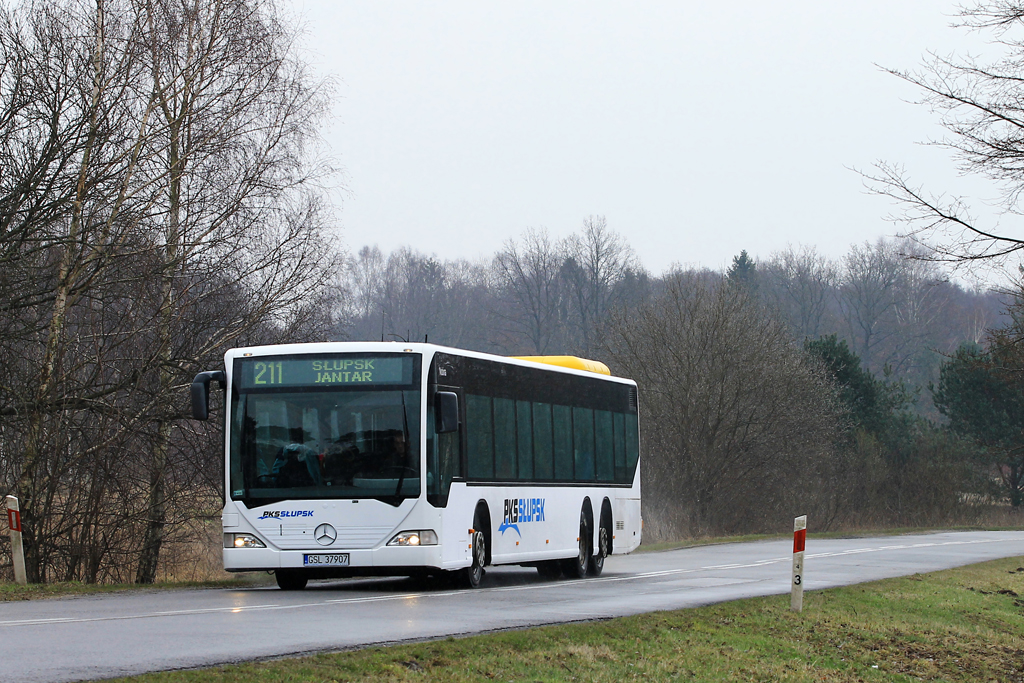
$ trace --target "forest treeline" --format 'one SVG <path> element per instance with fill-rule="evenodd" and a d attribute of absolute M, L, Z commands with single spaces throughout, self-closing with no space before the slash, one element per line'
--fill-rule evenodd
<path fill-rule="evenodd" d="M 845 256 L 830 260 L 810 246 L 787 247 L 756 262 L 744 250 L 726 271 L 675 266 L 662 276 L 649 274 L 624 237 L 599 216 L 589 216 L 569 237 L 554 240 L 545 229 L 530 229 L 507 241 L 492 258 L 473 261 L 440 258 L 403 247 L 385 255 L 377 246 L 364 246 L 347 258 L 342 284 L 345 294 L 338 332 L 348 338 L 420 341 L 427 338 L 438 343 L 501 354 L 597 353 L 604 349 L 612 313 L 660 296 L 669 282 L 683 273 L 704 287 L 723 279 L 738 283 L 784 324 L 795 341 L 837 334 L 873 373 L 897 378 L 916 388 L 937 380 L 940 363 L 964 341 L 982 342 L 989 330 L 1003 325 L 1012 294 L 957 284 L 939 264 L 919 259 L 925 250 L 911 241 L 883 238 L 874 243 L 854 244 Z M 927 399 L 921 409 L 932 410 Z"/>
<path fill-rule="evenodd" d="M 988 349 L 996 338 L 1011 338 L 1019 299 L 1011 292 L 969 288 L 958 283 L 915 242 L 890 238 L 852 246 L 844 256 L 831 260 L 810 247 L 789 247 L 757 261 L 742 251 L 725 271 L 676 266 L 660 276 L 647 272 L 625 238 L 599 216 L 589 216 L 568 238 L 556 239 L 540 228 L 509 239 L 493 257 L 475 262 L 442 259 L 403 247 L 387 255 L 370 245 L 347 257 L 341 326 L 344 338 L 428 341 L 500 354 L 579 354 L 607 362 L 615 373 L 634 378 L 640 385 L 645 533 L 652 538 L 775 530 L 798 510 L 812 513 L 819 528 L 865 525 L 913 525 L 981 521 L 1019 505 L 1013 454 L 981 443 L 970 430 L 955 429 L 957 411 L 945 394 L 950 371 L 968 350 Z"/>
<path fill-rule="evenodd" d="M 725 272 L 679 266 L 661 274 L 648 273 L 622 233 L 593 215 L 562 240 L 536 228 L 510 238 L 492 258 L 469 261 L 369 246 L 347 249 L 337 237 L 329 197 L 333 168 L 318 155 L 318 133 L 328 109 L 331 83 L 316 79 L 273 0 L 104 0 L 0 5 L 0 493 L 19 496 L 30 581 L 145 582 L 188 574 L 190 564 L 219 553 L 223 472 L 221 423 L 188 420 L 188 385 L 197 371 L 219 368 L 225 349 L 241 345 L 322 340 L 418 340 L 501 354 L 575 354 L 603 360 L 640 384 L 645 530 L 649 539 L 779 529 L 794 514 L 812 514 L 816 527 L 973 521 L 1020 506 L 1022 488 L 1019 367 L 1020 305 L 1016 296 L 962 287 L 905 239 L 861 244 L 834 261 L 805 246 L 755 259 L 741 252 Z M 1 534 L 0 573 L 10 573 L 9 544 Z"/>

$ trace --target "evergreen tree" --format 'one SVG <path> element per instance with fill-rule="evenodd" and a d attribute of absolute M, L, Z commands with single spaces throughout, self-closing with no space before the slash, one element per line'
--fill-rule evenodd
<path fill-rule="evenodd" d="M 986 449 L 1013 506 L 1018 508 L 1024 501 L 1024 372 L 1014 344 L 998 334 L 987 351 L 975 344 L 963 344 L 951 359 L 941 367 L 939 386 L 932 388 L 935 403 L 940 412 L 949 419 L 949 430 L 968 438 Z"/>
<path fill-rule="evenodd" d="M 845 340 L 841 340 L 834 334 L 814 340 L 805 340 L 805 351 L 820 362 L 837 387 L 840 399 L 854 428 L 862 428 L 883 441 L 891 441 L 898 431 L 895 427 L 906 420 L 904 414 L 913 402 L 913 396 L 903 383 L 877 379 L 869 370 L 862 368 L 860 359 L 848 346 Z"/>
<path fill-rule="evenodd" d="M 742 250 L 740 254 L 734 257 L 731 265 L 726 274 L 727 280 L 731 283 L 741 286 L 749 287 L 753 291 L 757 286 L 757 274 L 756 263 L 749 256 L 746 250 Z"/>

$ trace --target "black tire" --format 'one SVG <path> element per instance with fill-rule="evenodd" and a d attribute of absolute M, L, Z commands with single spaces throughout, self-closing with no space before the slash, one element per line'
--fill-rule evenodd
<path fill-rule="evenodd" d="M 278 585 L 281 590 L 292 591 L 297 591 L 302 590 L 307 586 L 308 579 L 303 573 L 293 570 L 278 570 L 274 573 Z"/>
<path fill-rule="evenodd" d="M 562 577 L 562 568 L 560 560 L 551 560 L 549 561 L 544 561 L 537 564 L 537 569 L 541 578 L 549 580 L 556 580 Z"/>
<path fill-rule="evenodd" d="M 481 584 L 485 571 L 487 551 L 487 541 L 485 533 L 481 529 L 483 522 L 482 518 L 478 513 L 474 519 L 474 532 L 471 539 L 472 550 L 471 565 L 461 571 L 461 583 L 468 588 L 478 588 Z"/>
<path fill-rule="evenodd" d="M 576 557 L 570 559 L 564 560 L 562 565 L 564 574 L 569 578 L 587 578 L 591 556 L 591 544 L 587 527 L 585 514 L 581 512 L 579 536 L 579 549 Z"/>
<path fill-rule="evenodd" d="M 589 569 L 589 575 L 595 577 L 600 576 L 603 571 L 605 561 L 605 557 L 609 554 L 611 535 L 606 525 L 602 523 L 600 530 L 599 528 L 598 546 L 591 558 Z"/>

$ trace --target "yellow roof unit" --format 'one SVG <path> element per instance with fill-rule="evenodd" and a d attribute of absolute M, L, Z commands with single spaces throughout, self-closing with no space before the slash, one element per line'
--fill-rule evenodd
<path fill-rule="evenodd" d="M 512 358 L 580 370 L 611 376 L 609 368 L 602 362 L 581 358 L 574 356 L 513 356 Z"/>

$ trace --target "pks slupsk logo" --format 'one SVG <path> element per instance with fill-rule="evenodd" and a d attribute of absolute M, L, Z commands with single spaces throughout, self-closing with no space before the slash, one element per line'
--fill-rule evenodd
<path fill-rule="evenodd" d="M 269 510 L 264 512 L 261 516 L 256 519 L 260 520 L 289 518 L 292 517 L 313 517 L 313 510 Z"/>
<path fill-rule="evenodd" d="M 519 528 L 519 524 L 545 521 L 545 499 L 537 498 L 504 499 L 504 515 L 503 522 L 499 527 L 499 533 L 504 534 L 506 530 L 513 529 L 521 538 L 522 534 Z"/>

